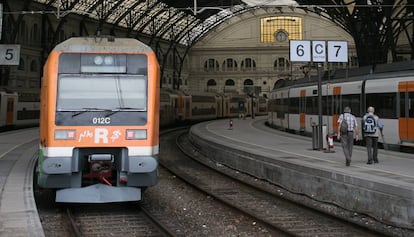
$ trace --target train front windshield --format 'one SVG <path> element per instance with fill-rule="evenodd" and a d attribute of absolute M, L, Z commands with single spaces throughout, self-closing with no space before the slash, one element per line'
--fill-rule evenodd
<path fill-rule="evenodd" d="M 114 110 L 112 111 L 126 110 L 147 111 L 147 88 L 146 77 L 142 75 L 104 75 L 100 74 L 90 75 L 60 75 L 58 85 L 57 111 L 71 111 L 94 110 Z"/>

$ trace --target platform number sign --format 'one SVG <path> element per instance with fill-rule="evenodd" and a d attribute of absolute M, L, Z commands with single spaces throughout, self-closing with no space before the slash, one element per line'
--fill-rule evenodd
<path fill-rule="evenodd" d="M 326 45 L 326 41 L 313 41 L 292 40 L 290 43 L 290 60 L 293 62 L 325 62 L 327 58 L 328 62 L 348 62 L 348 45 L 346 41 L 327 41 L 327 48 Z"/>
<path fill-rule="evenodd" d="M 325 62 L 326 60 L 326 45 L 325 41 L 312 41 L 312 56 L 313 62 Z"/>
<path fill-rule="evenodd" d="M 310 41 L 303 41 L 295 40 L 291 40 L 290 43 L 290 61 L 295 62 L 308 62 L 311 60 Z"/>
<path fill-rule="evenodd" d="M 328 62 L 348 62 L 348 46 L 346 41 L 328 41 Z"/>
<path fill-rule="evenodd" d="M 20 59 L 20 45 L 14 45 L 0 44 L 0 65 L 19 65 Z"/>

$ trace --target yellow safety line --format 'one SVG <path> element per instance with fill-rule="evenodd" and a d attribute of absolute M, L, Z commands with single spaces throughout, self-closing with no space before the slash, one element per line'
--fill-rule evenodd
<path fill-rule="evenodd" d="M 16 145 L 0 155 L 0 159 L 2 158 L 9 153 L 18 147 L 24 144 L 28 143 L 37 139 L 36 137 L 36 139 L 32 139 Z"/>

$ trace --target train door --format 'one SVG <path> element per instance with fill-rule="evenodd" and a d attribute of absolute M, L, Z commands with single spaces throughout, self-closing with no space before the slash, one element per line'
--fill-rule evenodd
<path fill-rule="evenodd" d="M 400 82 L 399 85 L 400 106 L 399 123 L 399 132 L 400 140 L 405 141 L 414 141 L 414 82 Z"/>
<path fill-rule="evenodd" d="M 177 113 L 177 117 L 179 121 L 183 120 L 183 100 L 182 95 L 177 95 L 176 103 Z"/>
<path fill-rule="evenodd" d="M 336 133 L 334 132 L 338 131 L 338 124 L 337 122 L 339 117 L 342 112 L 341 103 L 341 87 L 337 86 L 338 87 L 333 87 L 333 99 L 332 118 L 333 132 Z"/>
<path fill-rule="evenodd" d="M 300 131 L 305 131 L 306 123 L 306 90 L 302 90 L 300 91 L 299 108 L 299 115 L 300 127 Z"/>
<path fill-rule="evenodd" d="M 7 101 L 6 116 L 6 120 L 5 125 L 12 125 L 14 121 L 14 110 L 15 102 L 15 98 L 8 98 Z"/>
<path fill-rule="evenodd" d="M 217 96 L 215 97 L 216 99 L 216 108 L 217 106 L 216 113 L 216 117 L 218 118 L 222 117 L 222 109 L 221 104 L 222 106 L 222 101 L 221 97 Z"/>
<path fill-rule="evenodd" d="M 190 119 L 191 115 L 190 116 L 191 104 L 190 106 L 191 97 L 187 97 L 186 95 L 185 100 L 185 120 Z"/>
<path fill-rule="evenodd" d="M 228 96 L 223 97 L 225 98 L 224 103 L 224 112 L 223 117 L 230 117 L 230 107 L 229 102 L 230 104 L 230 97 Z"/>

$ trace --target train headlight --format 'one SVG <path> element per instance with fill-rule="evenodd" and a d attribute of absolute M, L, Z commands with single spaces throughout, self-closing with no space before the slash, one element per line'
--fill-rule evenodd
<path fill-rule="evenodd" d="M 76 131 L 74 130 L 55 130 L 54 136 L 55 140 L 75 140 L 76 138 Z"/>
<path fill-rule="evenodd" d="M 114 58 L 111 56 L 105 56 L 104 61 L 105 65 L 112 65 L 114 62 Z"/>
<path fill-rule="evenodd" d="M 94 61 L 95 65 L 101 65 L 102 64 L 104 60 L 103 60 L 102 56 L 96 56 L 95 58 L 94 56 Z"/>
<path fill-rule="evenodd" d="M 126 140 L 142 140 L 147 139 L 147 130 L 135 130 L 129 129 L 127 130 L 126 131 Z"/>

